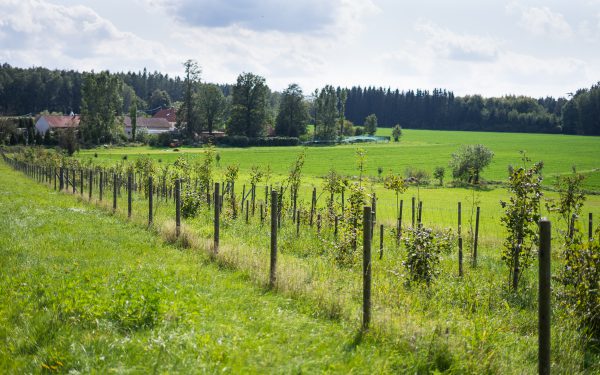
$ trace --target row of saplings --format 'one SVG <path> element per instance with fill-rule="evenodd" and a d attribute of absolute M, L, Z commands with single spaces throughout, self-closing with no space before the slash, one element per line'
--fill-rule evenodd
<path fill-rule="evenodd" d="M 579 322 L 584 333 L 596 344 L 600 338 L 600 225 L 594 233 L 585 233 L 579 219 L 585 198 L 583 190 L 584 176 L 574 170 L 571 175 L 558 177 L 556 183 L 559 199 L 543 201 L 549 210 L 558 213 L 563 249 L 562 256 L 563 266 L 556 278 L 562 287 L 557 288 L 558 299 Z M 508 234 L 504 242 L 501 258 L 509 268 L 508 283 L 515 292 L 523 274 L 531 265 L 537 253 L 539 238 L 538 224 L 543 195 L 541 187 L 543 162 L 534 163 L 522 154 L 523 167 L 509 168 L 508 188 L 510 199 L 501 202 L 504 212 L 501 221 Z M 332 170 L 324 177 L 323 194 L 328 194 L 327 205 L 322 218 L 330 224 L 336 223 L 337 240 L 332 242 L 336 262 L 342 267 L 355 265 L 357 257 L 357 244 L 362 235 L 362 209 L 369 197 L 364 176 L 366 165 L 366 151 L 357 148 L 358 179 L 351 181 Z M 211 185 L 215 180 L 215 149 L 210 147 L 205 150 L 203 158 L 197 158 L 190 162 L 182 156 L 172 164 L 158 165 L 148 157 L 138 158 L 133 164 L 121 162 L 111 168 L 111 172 L 119 174 L 135 173 L 141 186 L 148 186 L 144 183 L 151 175 L 172 187 L 176 179 L 183 179 L 182 216 L 189 218 L 197 216 L 204 205 L 210 204 Z M 429 285 L 437 275 L 441 254 L 451 252 L 455 239 L 450 231 L 437 231 L 420 225 L 405 230 L 401 239 L 408 254 L 403 264 L 407 268 L 408 282 L 423 282 Z M 250 171 L 250 188 L 239 200 L 233 190 L 240 170 L 237 165 L 228 165 L 225 170 L 221 200 L 223 217 L 235 219 L 238 215 L 238 200 L 248 202 L 251 198 L 253 207 L 257 184 L 264 181 L 268 186 L 271 178 L 270 168 L 252 167 Z M 305 157 L 304 150 L 294 162 L 286 179 L 278 183 L 280 215 L 287 210 L 293 212 L 294 220 L 308 220 L 309 212 L 300 210 L 297 201 Z M 67 158 L 39 149 L 24 148 L 14 155 L 22 161 L 48 165 L 81 168 L 76 159 Z M 408 187 L 410 180 L 391 173 L 384 180 L 384 187 L 395 192 L 397 199 Z M 347 207 L 335 202 L 334 196 L 346 193 Z M 265 206 L 260 207 L 261 218 L 267 218 L 268 200 L 264 199 Z M 316 209 L 314 194 L 311 211 Z M 289 194 L 290 200 L 282 199 Z"/>

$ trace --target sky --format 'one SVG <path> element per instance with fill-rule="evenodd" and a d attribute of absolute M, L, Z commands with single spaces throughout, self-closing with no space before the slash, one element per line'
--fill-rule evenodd
<path fill-rule="evenodd" d="M 95 0 L 0 0 L 0 62 L 22 67 L 41 66 L 54 69 L 129 71 L 149 70 L 182 76 L 184 60 L 195 59 L 202 69 L 202 81 L 218 83 L 234 83 L 239 73 L 248 72 L 262 75 L 273 90 L 283 90 L 291 83 L 298 83 L 307 94 L 327 84 L 338 86 L 381 86 L 399 90 L 444 88 L 460 95 L 480 94 L 486 96 L 519 95 L 560 97 L 600 82 L 600 0 L 539 1 L 459 0 L 446 1 L 413 0 Z"/>

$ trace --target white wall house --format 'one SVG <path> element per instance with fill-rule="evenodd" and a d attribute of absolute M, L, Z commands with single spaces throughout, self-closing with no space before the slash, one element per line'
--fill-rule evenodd
<path fill-rule="evenodd" d="M 42 115 L 36 122 L 35 127 L 37 132 L 43 135 L 49 130 L 55 131 L 55 130 L 71 128 L 78 128 L 80 121 L 80 116 L 78 115 L 63 116 L 59 115 Z"/>

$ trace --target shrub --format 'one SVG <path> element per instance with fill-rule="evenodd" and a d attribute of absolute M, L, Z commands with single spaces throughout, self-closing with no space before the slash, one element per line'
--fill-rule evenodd
<path fill-rule="evenodd" d="M 435 178 L 439 181 L 439 185 L 442 186 L 443 186 L 443 181 L 445 174 L 445 168 L 440 166 L 435 168 L 433 176 Z"/>
<path fill-rule="evenodd" d="M 414 183 L 418 185 L 427 185 L 429 182 L 429 177 L 430 177 L 428 172 L 422 169 L 412 168 L 414 167 L 408 167 L 405 171 L 405 176 L 408 181 L 409 182 Z"/>
<path fill-rule="evenodd" d="M 182 201 L 181 211 L 184 218 L 193 218 L 197 216 L 202 204 L 202 198 L 200 193 L 190 189 L 183 192 Z"/>
<path fill-rule="evenodd" d="M 229 135 L 231 136 L 225 136 L 217 139 L 218 144 L 223 145 L 225 145 L 233 147 L 248 147 L 249 145 L 249 138 L 245 136 L 233 135 Z"/>
<path fill-rule="evenodd" d="M 577 320 L 582 329 L 595 341 L 600 342 L 600 293 L 599 289 L 600 281 L 600 226 L 596 229 L 594 239 L 590 241 L 583 240 L 581 234 L 577 235 L 567 246 L 565 253 L 566 255 L 564 267 L 559 277 L 563 288 L 559 293 L 559 300 Z"/>
<path fill-rule="evenodd" d="M 396 124 L 393 129 L 392 132 L 392 136 L 394 140 L 394 142 L 399 142 L 399 140 L 402 135 L 402 129 L 400 125 L 398 124 Z"/>
<path fill-rule="evenodd" d="M 442 253 L 450 253 L 453 239 L 450 231 L 435 233 L 432 229 L 421 226 L 409 229 L 403 239 L 407 253 L 407 259 L 402 263 L 408 272 L 408 282 L 426 282 L 428 286 L 434 278 L 440 273 L 437 268 Z"/>
<path fill-rule="evenodd" d="M 489 165 L 493 157 L 493 152 L 481 144 L 475 145 L 465 145 L 456 152 L 452 154 L 452 158 L 450 164 L 454 178 L 474 184 L 478 184 L 480 179 L 480 174 L 483 169 Z"/>

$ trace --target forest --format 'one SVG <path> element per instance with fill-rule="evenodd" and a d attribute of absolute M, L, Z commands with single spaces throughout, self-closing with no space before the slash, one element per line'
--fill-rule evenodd
<path fill-rule="evenodd" d="M 397 124 L 405 128 L 413 129 L 494 131 L 501 132 L 558 133 L 585 135 L 600 135 L 600 83 L 588 89 L 578 89 L 569 99 L 548 97 L 538 98 L 511 95 L 487 98 L 480 95 L 455 96 L 453 92 L 443 89 L 402 91 L 398 89 L 369 87 L 336 88 L 337 111 L 346 119 L 357 125 L 362 125 L 369 114 L 376 114 L 380 127 L 392 127 Z M 5 63 L 0 66 L 0 114 L 6 116 L 34 115 L 43 111 L 66 113 L 80 113 L 82 101 L 82 84 L 87 73 L 70 70 L 50 70 L 42 67 L 18 68 Z M 157 108 L 169 106 L 185 100 L 186 80 L 181 77 L 144 70 L 140 72 L 113 73 L 122 83 L 122 114 L 126 114 L 134 98 L 137 102 L 137 108 L 152 114 Z M 281 93 L 270 90 L 265 83 L 267 99 L 263 101 L 267 112 L 274 119 L 280 106 Z M 306 121 L 314 121 L 316 110 L 318 92 L 303 96 L 305 104 L 309 110 L 310 116 Z M 217 85 L 230 103 L 232 99 L 232 84 Z M 347 98 L 343 104 L 341 97 Z"/>

